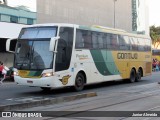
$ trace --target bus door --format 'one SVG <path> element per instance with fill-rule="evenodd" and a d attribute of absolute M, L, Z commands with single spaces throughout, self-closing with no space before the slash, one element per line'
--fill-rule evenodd
<path fill-rule="evenodd" d="M 61 27 L 60 30 L 60 34 L 59 32 L 60 39 L 58 40 L 57 51 L 55 63 L 55 71 L 57 75 L 58 78 L 56 79 L 59 79 L 61 84 L 65 86 L 66 85 L 72 84 L 73 72 L 71 72 L 70 67 L 71 59 L 73 44 L 73 30 L 74 32 L 73 28 L 65 27 Z"/>

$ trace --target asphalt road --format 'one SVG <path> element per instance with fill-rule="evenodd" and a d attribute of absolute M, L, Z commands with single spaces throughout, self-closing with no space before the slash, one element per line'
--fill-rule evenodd
<path fill-rule="evenodd" d="M 84 91 L 92 91 L 97 92 L 97 96 L 95 97 L 83 99 L 78 100 L 69 102 L 64 102 L 60 104 L 56 104 L 31 108 L 27 108 L 22 110 L 25 111 L 40 111 L 42 114 L 46 112 L 50 112 L 50 116 L 42 118 L 40 119 L 47 120 L 53 120 L 51 119 L 58 120 L 159 120 L 160 114 L 160 85 L 156 83 L 159 82 L 159 77 L 160 72 L 156 72 L 151 76 L 145 78 L 140 82 L 135 83 L 131 84 L 120 82 L 111 82 L 103 84 L 91 86 L 87 87 Z M 131 112 L 131 115 L 136 114 L 134 115 L 139 114 L 140 110 L 142 113 L 142 115 L 146 114 L 146 111 L 154 114 L 158 116 L 159 117 L 142 116 L 144 117 L 132 117 L 125 115 L 127 116 L 123 115 L 128 113 L 126 112 Z M 119 117 L 109 117 L 106 115 L 114 115 Z M 69 94 L 71 94 L 70 91 Z M 67 116 L 69 117 L 64 117 Z"/>
<path fill-rule="evenodd" d="M 10 101 L 16 99 L 30 98 L 39 97 L 51 97 L 64 96 L 76 94 L 78 93 L 76 92 L 72 91 L 73 90 L 69 88 L 53 90 L 49 92 L 45 92 L 41 90 L 41 89 L 37 87 L 19 86 L 14 83 L 8 82 L 4 82 L 4 84 L 0 85 L 0 101 L 1 105 L 3 101 L 3 104 L 6 100 L 6 103 L 9 99 Z M 160 81 L 159 75 L 160 77 L 160 72 L 154 72 L 151 76 L 145 77 L 139 82 L 131 83 L 127 83 L 122 81 L 116 82 L 108 82 L 92 85 L 86 86 L 84 90 L 80 92 L 77 92 L 79 93 L 88 92 L 95 92 L 100 93 L 103 91 L 114 91 L 114 90 L 123 88 L 133 86 L 143 85 L 152 83 Z"/>

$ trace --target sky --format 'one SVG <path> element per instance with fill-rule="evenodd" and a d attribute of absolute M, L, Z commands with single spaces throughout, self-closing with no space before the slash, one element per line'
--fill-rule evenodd
<path fill-rule="evenodd" d="M 15 7 L 16 6 L 23 5 L 28 7 L 31 11 L 36 12 L 36 0 L 6 0 L 8 1 L 8 5 L 11 6 Z"/>
<path fill-rule="evenodd" d="M 149 10 L 149 25 L 152 26 L 150 25 L 160 26 L 160 6 L 159 8 L 160 4 L 160 0 L 148 0 Z M 8 0 L 8 4 L 12 6 L 23 5 L 29 7 L 30 10 L 35 12 L 36 10 L 36 0 Z"/>
<path fill-rule="evenodd" d="M 160 26 L 160 0 L 148 0 L 149 10 L 149 21 L 150 27 L 151 25 Z"/>

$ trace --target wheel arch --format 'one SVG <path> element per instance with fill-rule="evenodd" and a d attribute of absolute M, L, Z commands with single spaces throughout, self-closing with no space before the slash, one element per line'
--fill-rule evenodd
<path fill-rule="evenodd" d="M 84 70 L 80 70 L 76 73 L 76 77 L 78 73 L 79 73 L 83 74 L 85 81 L 84 81 L 86 85 L 87 81 L 87 77 L 86 74 Z"/>

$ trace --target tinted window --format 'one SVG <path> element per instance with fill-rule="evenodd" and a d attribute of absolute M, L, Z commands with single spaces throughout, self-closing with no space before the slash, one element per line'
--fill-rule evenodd
<path fill-rule="evenodd" d="M 91 31 L 82 31 L 82 36 L 84 40 L 84 48 L 89 48 L 89 49 L 93 47 L 92 44 L 92 40 Z"/>
<path fill-rule="evenodd" d="M 132 37 L 131 39 L 130 37 L 131 45 L 131 50 L 138 50 L 138 42 L 137 38 Z"/>
<path fill-rule="evenodd" d="M 145 43 L 144 39 L 140 38 L 138 38 L 138 50 L 140 51 L 144 51 L 145 49 L 145 44 L 143 43 Z"/>
<path fill-rule="evenodd" d="M 113 34 L 110 35 L 112 49 L 115 50 L 119 49 L 119 43 L 117 37 L 117 35 Z"/>
<path fill-rule="evenodd" d="M 88 49 L 92 48 L 92 40 L 91 31 L 83 30 L 77 30 L 76 34 L 77 32 L 76 39 L 76 48 L 88 48 Z"/>
<path fill-rule="evenodd" d="M 123 36 L 122 35 L 118 35 L 119 43 L 119 49 L 122 50 L 126 50 L 127 48 L 127 46 L 125 45 L 127 45 L 125 40 Z"/>
<path fill-rule="evenodd" d="M 56 58 L 56 62 L 55 71 L 67 70 L 69 67 L 71 59 L 72 52 L 73 42 L 73 28 L 63 27 L 61 28 L 60 29 L 60 39 L 58 40 L 57 53 Z"/>
<path fill-rule="evenodd" d="M 151 51 L 151 40 L 147 39 L 145 39 L 145 41 L 146 51 Z"/>
<path fill-rule="evenodd" d="M 78 48 L 84 48 L 84 40 L 82 35 L 82 31 L 78 30 L 77 29 L 76 36 L 76 42 L 75 47 Z"/>
<path fill-rule="evenodd" d="M 108 33 L 106 34 L 104 35 L 106 35 L 107 45 L 107 49 L 112 49 L 112 41 L 111 40 L 112 34 Z"/>
<path fill-rule="evenodd" d="M 124 38 L 126 45 L 126 50 L 130 50 L 131 44 L 128 36 L 124 36 Z"/>
<path fill-rule="evenodd" d="M 57 28 L 55 27 L 34 27 L 30 28 L 23 28 L 21 31 L 19 38 L 24 39 L 29 39 L 44 38 L 48 38 L 55 37 L 56 36 Z"/>

